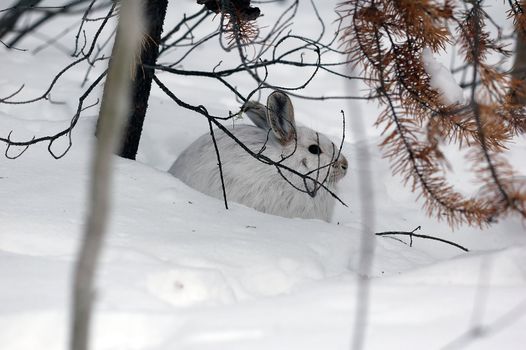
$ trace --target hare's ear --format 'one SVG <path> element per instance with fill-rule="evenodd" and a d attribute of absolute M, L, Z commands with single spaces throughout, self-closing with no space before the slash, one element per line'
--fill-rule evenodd
<path fill-rule="evenodd" d="M 242 107 L 243 111 L 256 126 L 263 129 L 268 130 L 270 127 L 268 123 L 266 112 L 266 107 L 258 102 L 253 101 L 249 101 Z"/>
<path fill-rule="evenodd" d="M 267 112 L 268 122 L 271 128 L 279 142 L 284 145 L 294 141 L 296 137 L 296 127 L 294 117 L 294 112 L 291 100 L 284 92 L 279 91 L 275 91 L 267 98 Z"/>

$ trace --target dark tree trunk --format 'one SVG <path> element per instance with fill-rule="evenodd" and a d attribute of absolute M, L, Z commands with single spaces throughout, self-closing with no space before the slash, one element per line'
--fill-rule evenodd
<path fill-rule="evenodd" d="M 32 7 L 36 6 L 42 0 L 19 0 L 17 3 L 12 5 L 10 10 L 6 11 L 0 19 L 0 39 L 1 39 L 15 28 L 15 26 L 19 19 L 26 11 Z"/>
<path fill-rule="evenodd" d="M 143 67 L 145 66 L 155 66 L 159 53 L 159 46 L 163 24 L 165 18 L 168 0 L 146 0 L 144 12 L 147 24 L 145 37 L 142 48 L 139 61 L 136 67 L 132 95 L 133 100 L 132 105 L 132 110 L 129 117 L 124 131 L 121 148 L 119 152 L 120 156 L 130 159 L 135 159 L 139 144 L 151 89 L 152 80 L 154 73 L 154 69 Z"/>
<path fill-rule="evenodd" d="M 514 64 L 512 72 L 512 77 L 517 80 L 521 81 L 521 85 L 516 87 L 516 91 L 512 91 L 512 101 L 517 104 L 522 105 L 526 105 L 526 44 L 526 38 L 523 32 L 519 32 L 516 41 L 516 55 Z"/>
<path fill-rule="evenodd" d="M 516 43 L 515 48 L 515 59 L 513 67 L 511 72 L 513 80 L 514 79 L 521 82 L 519 85 L 515 87 L 515 90 L 510 91 L 511 98 L 512 103 L 524 106 L 526 106 L 526 33 L 522 26 L 518 25 L 516 29 L 517 33 Z M 525 8 L 526 4 L 526 0 L 521 0 L 521 7 Z"/>

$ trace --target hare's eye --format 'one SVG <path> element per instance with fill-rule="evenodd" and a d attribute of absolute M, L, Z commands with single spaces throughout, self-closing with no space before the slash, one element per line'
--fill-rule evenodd
<path fill-rule="evenodd" d="M 315 144 L 313 144 L 309 146 L 308 149 L 310 153 L 318 155 L 322 153 L 322 152 L 319 146 Z"/>

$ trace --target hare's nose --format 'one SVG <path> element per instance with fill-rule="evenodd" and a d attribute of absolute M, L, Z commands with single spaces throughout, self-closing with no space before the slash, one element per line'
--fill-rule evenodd
<path fill-rule="evenodd" d="M 348 167 L 348 162 L 346 158 L 342 155 L 342 159 L 340 161 L 340 167 L 344 170 L 346 171 Z"/>

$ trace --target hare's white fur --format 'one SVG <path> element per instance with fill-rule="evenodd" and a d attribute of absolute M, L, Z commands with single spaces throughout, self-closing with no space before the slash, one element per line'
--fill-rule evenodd
<path fill-rule="evenodd" d="M 313 172 L 308 175 L 323 184 L 331 191 L 335 192 L 335 183 L 345 175 L 348 161 L 342 155 L 337 159 L 338 148 L 325 136 L 305 127 L 299 127 L 295 125 L 291 101 L 284 93 L 277 91 L 270 95 L 266 106 L 250 101 L 245 108 L 247 115 L 259 126 L 239 125 L 228 128 L 237 138 L 255 153 L 261 152 L 265 156 L 275 161 L 280 161 L 285 157 L 282 164 L 303 174 Z M 319 188 L 313 196 L 296 189 L 282 177 L 284 176 L 298 188 L 311 191 L 315 188 L 315 181 L 303 179 L 287 170 L 282 170 L 283 175 L 279 174 L 275 166 L 264 164 L 250 155 L 225 133 L 220 130 L 215 130 L 216 141 L 220 152 L 225 186 L 228 200 L 246 205 L 266 213 L 287 217 L 315 218 L 327 221 L 331 218 L 335 203 L 333 196 L 325 189 Z M 205 134 L 192 143 L 178 158 L 168 171 L 190 186 L 206 194 L 219 198 L 223 197 L 221 181 L 215 149 L 210 134 Z M 318 145 L 322 152 L 319 156 L 308 151 L 310 145 Z"/>

